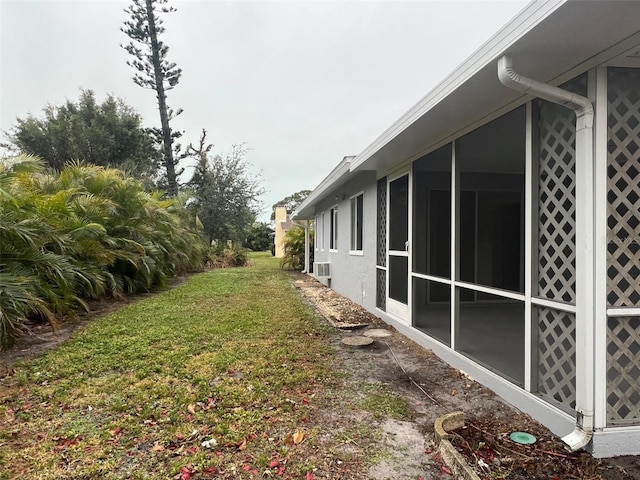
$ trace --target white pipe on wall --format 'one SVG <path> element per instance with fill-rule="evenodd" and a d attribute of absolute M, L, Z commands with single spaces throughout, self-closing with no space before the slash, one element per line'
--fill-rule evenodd
<path fill-rule="evenodd" d="M 551 85 L 522 76 L 513 70 L 511 58 L 503 55 L 498 62 L 498 76 L 501 82 L 509 88 L 527 93 L 574 110 L 576 117 L 576 255 L 576 425 L 573 431 L 562 439 L 573 452 L 586 446 L 592 438 L 594 422 L 595 371 L 594 342 L 595 319 L 594 240 L 594 219 L 593 126 L 594 110 L 591 101 L 587 98 Z"/>

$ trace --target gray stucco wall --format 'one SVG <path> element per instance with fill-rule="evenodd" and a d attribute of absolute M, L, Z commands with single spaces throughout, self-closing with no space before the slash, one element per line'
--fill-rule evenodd
<path fill-rule="evenodd" d="M 316 219 L 324 211 L 324 223 L 323 228 L 316 226 L 316 232 L 322 234 L 324 238 L 324 251 L 320 250 L 321 241 L 318 239 L 314 262 L 331 262 L 331 278 L 329 285 L 340 294 L 362 305 L 367 309 L 371 311 L 375 310 L 375 300 L 376 229 L 377 192 L 375 172 L 364 172 L 337 190 L 332 192 L 321 202 L 316 206 Z M 351 219 L 350 201 L 352 196 L 363 191 L 363 255 L 349 255 Z M 329 251 L 330 237 L 330 211 L 334 206 L 338 206 L 338 227 L 337 252 Z"/>

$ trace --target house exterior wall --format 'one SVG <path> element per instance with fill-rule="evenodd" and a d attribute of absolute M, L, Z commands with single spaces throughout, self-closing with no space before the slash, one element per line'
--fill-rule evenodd
<path fill-rule="evenodd" d="M 331 279 L 326 281 L 334 290 L 363 306 L 416 342 L 433 351 L 450 364 L 465 371 L 477 380 L 491 388 L 509 402 L 539 420 L 560 437 L 571 433 L 576 423 L 575 402 L 576 395 L 575 382 L 576 370 L 585 367 L 575 362 L 576 331 L 581 327 L 575 313 L 575 288 L 576 268 L 574 259 L 570 256 L 575 248 L 574 213 L 576 207 L 575 190 L 580 186 L 576 185 L 574 140 L 575 120 L 565 109 L 535 99 L 511 110 L 508 114 L 526 106 L 526 141 L 523 133 L 518 141 L 522 147 L 528 143 L 526 183 L 532 185 L 525 190 L 524 185 L 514 188 L 513 179 L 508 181 L 509 188 L 528 198 L 526 208 L 530 212 L 527 226 L 521 232 L 529 238 L 527 246 L 521 246 L 523 265 L 528 265 L 529 286 L 525 288 L 522 280 L 513 282 L 513 288 L 478 277 L 461 279 L 459 271 L 448 277 L 426 271 L 418 273 L 415 264 L 410 265 L 409 274 L 413 281 L 431 282 L 437 280 L 451 289 L 453 302 L 460 302 L 461 291 L 468 294 L 475 290 L 475 301 L 504 301 L 521 305 L 518 322 L 523 322 L 523 333 L 516 343 L 525 359 L 520 367 L 523 377 L 519 380 L 499 370 L 499 366 L 468 352 L 460 342 L 459 329 L 464 328 L 459 319 L 460 304 L 451 308 L 452 336 L 447 343 L 416 324 L 415 302 L 419 300 L 415 292 L 409 294 L 409 307 L 412 312 L 406 320 L 385 312 L 385 306 L 376 309 L 377 270 L 378 204 L 381 190 L 377 178 L 385 185 L 393 176 L 385 177 L 390 171 L 365 172 L 344 186 L 326 195 L 315 207 L 316 221 L 324 220 L 324 224 L 317 230 L 324 237 L 316 243 L 315 262 L 331 262 Z M 596 372 L 605 372 L 605 378 L 601 378 L 595 408 L 600 413 L 596 418 L 594 436 L 588 448 L 595 456 L 602 457 L 620 454 L 639 454 L 637 447 L 623 439 L 640 439 L 638 407 L 632 400 L 639 389 L 629 378 L 636 378 L 638 346 L 638 328 L 624 328 L 615 326 L 622 320 L 635 326 L 638 322 L 638 300 L 629 312 L 630 317 L 624 317 L 615 309 L 618 305 L 609 306 L 609 330 L 595 340 L 597 345 L 606 345 L 607 358 L 592 357 L 594 363 L 601 362 Z M 452 184 L 461 185 L 458 195 L 476 190 L 486 191 L 487 174 L 473 167 L 470 171 L 474 185 L 461 183 L 460 174 L 464 174 L 465 140 L 470 148 L 465 151 L 478 152 L 484 148 L 491 158 L 500 152 L 490 143 L 477 143 L 477 133 L 494 120 L 470 132 L 472 136 L 451 139 L 451 145 L 455 145 L 457 162 L 452 171 L 459 176 Z M 349 254 L 350 226 L 350 198 L 360 192 L 364 193 L 363 255 Z M 334 207 L 338 209 L 338 251 L 330 251 L 331 211 Z M 416 222 L 425 222 L 434 213 L 427 213 L 426 207 L 413 205 L 413 231 L 422 231 L 426 225 L 418 227 Z M 625 156 L 625 166 L 633 163 L 635 171 L 640 171 L 639 156 L 634 149 L 633 157 Z M 411 179 L 411 189 L 432 188 L 417 184 L 415 167 Z M 567 144 L 563 152 L 558 151 L 557 140 L 561 136 Z M 633 343 L 623 344 L 615 338 L 616 333 L 621 338 L 634 337 Z M 450 252 L 460 252 L 461 245 L 454 238 Z M 600 127 L 598 142 L 606 142 L 607 132 Z M 621 412 L 626 416 L 623 422 L 611 420 L 614 410 L 619 418 Z M 501 293 L 496 289 L 505 288 L 513 291 L 504 297 L 495 297 Z M 557 214 L 560 210 L 564 213 L 553 222 L 548 222 L 552 212 Z M 493 175 L 493 183 L 506 175 L 495 165 L 500 174 Z M 560 192 L 549 187 L 548 182 L 552 185 L 562 184 L 564 191 Z M 607 203 L 605 194 L 594 198 L 594 202 Z M 560 122 L 565 124 L 564 130 L 551 132 L 549 125 L 557 130 Z M 550 265 L 562 266 L 563 270 L 555 272 L 549 270 Z M 556 258 L 561 246 L 568 257 Z M 557 231 L 564 231 L 567 238 L 558 240 Z M 590 96 L 598 108 L 594 86 Z M 549 260 L 548 249 L 553 249 L 555 257 Z M 552 275 L 564 273 L 562 282 Z M 586 74 L 574 80 L 579 83 L 586 79 Z M 552 234 L 556 235 L 554 243 L 546 238 Z M 595 79 L 595 70 L 589 73 L 591 81 Z M 562 379 L 558 375 L 559 370 L 566 373 Z M 606 83 L 599 83 L 599 89 L 604 89 Z M 581 86 L 581 94 L 586 94 L 585 86 Z M 571 272 L 572 278 L 566 277 L 566 270 Z M 468 344 L 465 348 L 475 348 L 475 344 Z M 524 348 L 525 343 L 530 343 L 530 350 Z M 524 170 L 518 181 L 524 181 Z M 636 262 L 628 264 L 627 269 L 631 269 Z M 557 358 L 551 355 L 563 350 Z M 441 172 L 428 172 L 433 177 Z M 600 91 L 599 99 L 607 98 Z M 597 162 L 606 163 L 606 159 L 600 158 Z M 609 178 L 609 190 L 614 182 Z M 550 199 L 557 204 L 548 206 Z M 419 245 L 415 236 L 412 244 Z M 547 265 L 547 270 L 542 270 L 541 265 Z M 617 350 L 612 350 L 611 345 L 617 345 Z M 614 224 L 620 225 L 626 217 Z M 557 166 L 566 161 L 562 169 Z M 628 196 L 623 196 L 625 202 L 629 201 Z M 634 225 L 634 216 L 629 222 Z M 528 257 L 523 253 L 529 249 Z M 453 216 L 461 215 L 459 210 Z M 483 263 L 476 261 L 476 267 Z M 496 132 L 502 131 L 498 125 Z M 522 266 L 522 274 L 527 270 Z M 386 210 L 387 203 L 381 207 Z"/>
<path fill-rule="evenodd" d="M 315 220 L 323 225 L 316 227 L 316 234 L 320 236 L 315 243 L 314 262 L 331 262 L 331 279 L 323 281 L 337 292 L 371 311 L 375 310 L 375 271 L 376 237 L 376 181 L 374 172 L 366 172 L 358 176 L 352 181 L 328 195 L 315 208 Z M 362 254 L 350 254 L 351 197 L 359 193 L 363 193 L 363 245 Z M 338 246 L 337 251 L 330 250 L 331 210 L 336 207 L 338 211 Z M 323 251 L 320 245 L 324 245 Z"/>
<path fill-rule="evenodd" d="M 286 232 L 282 224 L 287 221 L 288 217 L 287 211 L 285 207 L 279 206 L 275 208 L 275 235 L 274 239 L 275 243 L 275 257 L 280 258 L 284 257 L 284 243 Z"/>

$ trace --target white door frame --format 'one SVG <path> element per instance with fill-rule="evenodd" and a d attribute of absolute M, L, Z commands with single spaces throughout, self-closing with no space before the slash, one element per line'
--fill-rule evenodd
<path fill-rule="evenodd" d="M 411 298 L 412 292 L 411 277 L 412 267 L 411 250 L 412 228 L 412 172 L 409 168 L 401 173 L 387 178 L 387 203 L 386 207 L 387 219 L 387 237 L 386 241 L 387 247 L 387 273 L 386 278 L 387 282 L 386 289 L 386 312 L 404 323 L 411 324 Z M 406 176 L 407 178 L 408 187 L 407 194 L 407 240 L 405 250 L 390 250 L 390 212 L 391 214 L 390 205 L 391 200 L 390 189 L 390 184 L 394 181 Z M 390 298 L 390 257 L 407 257 L 407 304 Z"/>

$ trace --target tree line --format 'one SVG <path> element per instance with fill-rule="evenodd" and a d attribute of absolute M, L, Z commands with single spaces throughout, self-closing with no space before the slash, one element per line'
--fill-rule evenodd
<path fill-rule="evenodd" d="M 171 128 L 170 122 L 183 111 L 169 108 L 166 94 L 178 85 L 182 71 L 175 63 L 169 60 L 169 48 L 161 39 L 165 30 L 161 15 L 176 11 L 167 5 L 167 0 L 134 0 L 125 11 L 130 16 L 121 29 L 131 41 L 122 47 L 132 56 L 127 63 L 136 71 L 132 79 L 137 85 L 155 92 L 160 114 L 160 128 L 144 128 L 140 115 L 122 99 L 109 95 L 101 103 L 91 89 L 81 90 L 78 101 L 68 100 L 61 105 L 47 105 L 40 116 L 30 115 L 16 119 L 16 124 L 5 135 L 4 147 L 16 154 L 23 153 L 33 155 L 42 160 L 45 166 L 58 170 L 73 160 L 104 167 L 121 169 L 142 182 L 148 191 L 162 190 L 168 198 L 184 193 L 191 199 L 187 206 L 201 219 L 203 232 L 209 242 L 226 242 L 247 243 L 263 225 L 256 225 L 256 220 L 262 209 L 260 197 L 264 192 L 260 175 L 253 172 L 251 163 L 247 159 L 247 145 L 234 145 L 228 154 L 212 154 L 210 145 L 205 145 L 206 133 L 204 129 L 199 146 L 183 146 L 177 142 L 184 133 Z M 190 179 L 184 171 L 184 165 L 189 161 L 196 165 Z"/>
<path fill-rule="evenodd" d="M 132 41 L 122 47 L 131 54 L 135 84 L 155 91 L 160 113 L 160 128 L 144 128 L 141 115 L 121 99 L 109 94 L 102 102 L 91 89 L 81 90 L 78 100 L 67 100 L 61 105 L 45 105 L 41 115 L 18 117 L 1 145 L 11 153 L 0 159 L 0 349 L 8 347 L 30 321 L 47 321 L 54 324 L 57 318 L 87 307 L 89 300 L 143 291 L 166 285 L 170 277 L 198 270 L 211 261 L 212 243 L 224 248 L 229 241 L 265 250 L 271 240 L 266 225 L 256 223 L 263 192 L 260 175 L 252 172 L 245 145 L 235 145 L 228 154 L 213 154 L 204 129 L 198 145 L 182 147 L 177 141 L 183 133 L 171 129 L 170 121 L 182 112 L 169 108 L 166 93 L 178 85 L 182 69 L 168 60 L 168 47 L 161 40 L 164 29 L 160 15 L 174 11 L 165 0 L 135 0 L 126 11 L 130 16 L 121 29 Z M 179 162 L 188 159 L 195 165 L 192 177 L 181 182 L 184 165 Z"/>

